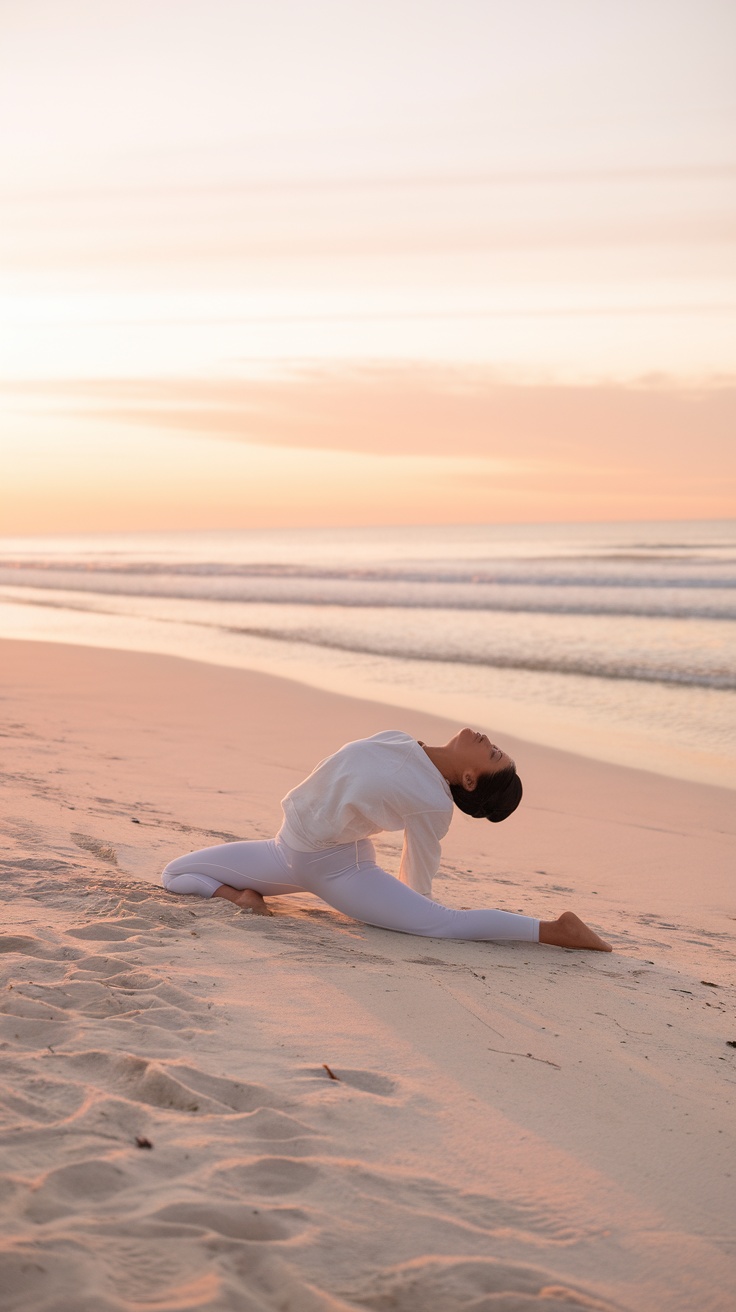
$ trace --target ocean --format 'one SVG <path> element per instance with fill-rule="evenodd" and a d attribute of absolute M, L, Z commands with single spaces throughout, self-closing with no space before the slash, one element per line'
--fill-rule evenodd
<path fill-rule="evenodd" d="M 503 733 L 647 770 L 736 788 L 736 520 L 723 521 L 239 531 L 0 539 L 0 635 L 165 653 L 212 663 L 267 671 L 322 688 L 432 712 L 487 729 L 497 740 Z"/>

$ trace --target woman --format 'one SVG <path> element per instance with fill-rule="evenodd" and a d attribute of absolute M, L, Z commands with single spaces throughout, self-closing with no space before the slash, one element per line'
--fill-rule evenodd
<path fill-rule="evenodd" d="M 263 897 L 310 891 L 341 912 L 371 925 L 423 936 L 475 940 L 522 940 L 572 948 L 611 951 L 611 947 L 570 911 L 549 922 L 497 910 L 451 910 L 431 900 L 432 881 L 440 862 L 440 841 L 449 828 L 454 804 L 469 815 L 498 823 L 512 813 L 521 801 L 522 787 L 513 761 L 485 735 L 465 727 L 442 747 L 430 747 L 397 730 L 349 743 L 329 757 L 283 799 L 284 822 L 275 840 L 228 843 L 181 856 L 167 865 L 161 878 L 166 889 L 175 893 L 222 897 L 255 914 L 271 915 Z M 404 844 L 398 880 L 377 866 L 371 836 L 377 832 L 404 830 Z"/>

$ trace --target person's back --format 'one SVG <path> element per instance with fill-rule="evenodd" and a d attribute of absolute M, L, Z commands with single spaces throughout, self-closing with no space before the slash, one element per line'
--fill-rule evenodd
<path fill-rule="evenodd" d="M 449 786 L 416 740 L 404 732 L 391 730 L 348 743 L 319 763 L 309 776 L 287 794 L 282 803 L 285 819 L 282 832 L 286 841 L 297 850 L 318 851 L 336 845 L 360 840 L 382 831 L 401 831 L 412 817 L 429 813 L 437 816 L 436 829 L 444 835 L 452 818 L 453 802 Z"/>

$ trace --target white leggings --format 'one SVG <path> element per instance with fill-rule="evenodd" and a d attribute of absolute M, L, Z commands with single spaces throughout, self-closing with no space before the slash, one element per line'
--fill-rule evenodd
<path fill-rule="evenodd" d="M 196 851 L 171 861 L 163 871 L 162 882 L 167 891 L 210 898 L 223 883 L 237 889 L 252 889 L 267 897 L 307 891 L 317 895 L 341 913 L 373 926 L 428 937 L 474 940 L 517 940 L 537 942 L 539 938 L 539 920 L 527 916 L 490 909 L 453 910 L 424 897 L 376 865 L 374 846 L 369 839 L 313 853 L 295 851 L 278 834 L 275 839 L 229 843 Z"/>

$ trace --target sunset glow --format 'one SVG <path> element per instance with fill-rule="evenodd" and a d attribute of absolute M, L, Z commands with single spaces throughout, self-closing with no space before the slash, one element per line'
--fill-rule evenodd
<path fill-rule="evenodd" d="M 712 517 L 733 514 L 736 313 L 733 7 L 717 0 L 599 7 L 576 0 L 444 3 L 249 2 L 10 0 L 0 16 L 0 112 L 7 126 L 0 151 L 4 220 L 0 234 L 0 336 L 3 466 L 0 530 L 6 533 L 274 525 Z"/>

